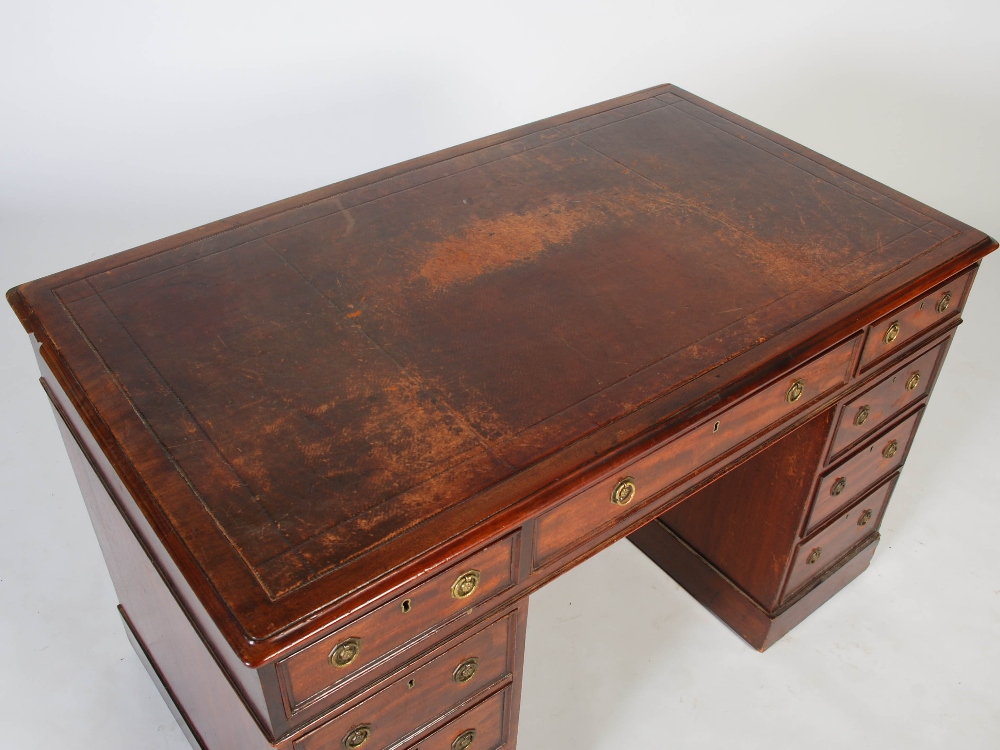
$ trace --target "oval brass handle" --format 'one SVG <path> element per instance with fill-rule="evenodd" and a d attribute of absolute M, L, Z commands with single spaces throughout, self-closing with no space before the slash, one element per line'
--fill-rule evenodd
<path fill-rule="evenodd" d="M 463 683 L 467 682 L 474 677 L 478 669 L 479 661 L 478 657 L 472 657 L 464 661 L 456 667 L 453 673 L 453 680 L 458 683 Z"/>
<path fill-rule="evenodd" d="M 361 638 L 351 637 L 338 644 L 331 652 L 328 657 L 329 663 L 333 666 L 339 668 L 344 668 L 351 664 L 360 655 L 361 649 Z"/>
<path fill-rule="evenodd" d="M 451 593 L 453 598 L 458 599 L 466 598 L 473 594 L 479 584 L 481 579 L 481 572 L 473 569 L 461 574 L 456 580 L 451 588 Z"/>
<path fill-rule="evenodd" d="M 371 724 L 363 724 L 352 729 L 342 740 L 342 746 L 348 750 L 353 750 L 360 747 L 366 743 L 371 735 Z"/>
<path fill-rule="evenodd" d="M 870 409 L 868 405 L 863 405 L 859 410 L 854 420 L 854 424 L 861 427 L 868 418 L 870 414 Z"/>
<path fill-rule="evenodd" d="M 919 384 L 921 377 L 920 371 L 915 371 L 910 377 L 907 381 L 905 386 L 908 391 L 912 391 L 916 389 Z"/>
<path fill-rule="evenodd" d="M 882 452 L 883 457 L 886 459 L 890 459 L 897 453 L 898 449 L 898 440 L 892 440 L 884 449 Z"/>
<path fill-rule="evenodd" d="M 453 742 L 451 746 L 452 750 L 467 750 L 473 743 L 476 737 L 476 729 L 470 729 L 461 733 Z"/>
<path fill-rule="evenodd" d="M 865 509 L 862 514 L 859 518 L 857 524 L 860 527 L 866 526 L 870 521 L 872 517 L 872 509 Z"/>
<path fill-rule="evenodd" d="M 633 477 L 629 476 L 618 481 L 613 490 L 611 496 L 611 501 L 615 504 L 622 506 L 628 505 L 635 497 L 637 488 Z"/>
<path fill-rule="evenodd" d="M 898 321 L 894 321 L 885 332 L 883 339 L 885 344 L 890 344 L 897 338 L 901 330 L 900 326 Z"/>
<path fill-rule="evenodd" d="M 804 381 L 800 378 L 795 380 L 786 393 L 786 402 L 793 403 L 800 399 L 804 392 Z"/>
<path fill-rule="evenodd" d="M 945 292 L 941 299 L 938 302 L 936 306 L 936 311 L 940 314 L 944 313 L 949 307 L 952 299 L 952 296 L 950 292 Z"/>
<path fill-rule="evenodd" d="M 846 488 L 847 482 L 846 477 L 839 477 L 835 482 L 831 488 L 830 492 L 832 496 L 837 496 L 843 493 Z"/>
<path fill-rule="evenodd" d="M 810 554 L 807 559 L 806 563 L 810 565 L 818 562 L 821 556 L 822 552 L 822 547 L 817 547 L 813 548 Z"/>

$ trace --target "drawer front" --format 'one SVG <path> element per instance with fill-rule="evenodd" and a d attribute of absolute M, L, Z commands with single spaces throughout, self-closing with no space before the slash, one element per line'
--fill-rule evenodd
<path fill-rule="evenodd" d="M 941 344 L 898 368 L 863 393 L 855 397 L 842 408 L 830 452 L 834 456 L 863 438 L 923 396 L 928 390 L 947 342 Z"/>
<path fill-rule="evenodd" d="M 877 531 L 897 477 L 896 475 L 837 517 L 833 522 L 798 546 L 785 588 L 786 593 L 782 600 L 786 600 L 807 582 L 823 572 L 839 559 L 841 555 L 863 539 Z"/>
<path fill-rule="evenodd" d="M 496 543 L 409 590 L 281 663 L 279 669 L 291 714 L 316 698 L 349 686 L 363 687 L 359 678 L 377 679 L 380 673 L 379 665 L 385 665 L 389 657 L 412 645 L 444 623 L 466 612 L 472 607 L 513 586 L 516 581 L 516 573 L 513 566 L 515 534 Z"/>
<path fill-rule="evenodd" d="M 510 614 L 465 639 L 428 663 L 405 674 L 384 689 L 306 735 L 294 743 L 296 750 L 347 750 L 362 747 L 366 750 L 381 750 L 401 741 L 461 704 L 477 693 L 509 675 L 512 668 L 517 622 L 516 615 Z"/>
<path fill-rule="evenodd" d="M 907 305 L 896 310 L 869 326 L 860 363 L 860 370 L 864 370 L 900 348 L 904 344 L 916 338 L 943 320 L 959 314 L 973 273 L 970 269 Z"/>
<path fill-rule="evenodd" d="M 898 468 L 902 464 L 923 411 L 923 407 L 900 423 L 885 431 L 844 462 L 830 470 L 821 477 L 807 525 L 810 531 L 828 519 L 839 510 L 849 505 L 866 490 L 879 480 Z"/>
<path fill-rule="evenodd" d="M 540 516 L 536 526 L 534 560 L 535 569 L 605 525 L 612 523 L 650 498 L 715 460 L 771 426 L 801 411 L 818 398 L 847 382 L 857 341 L 856 337 L 836 347 L 700 425 L 667 443 L 558 505 Z M 632 489 L 630 493 L 625 483 L 630 481 Z"/>
<path fill-rule="evenodd" d="M 507 688 L 495 694 L 450 722 L 415 745 L 411 746 L 410 750 L 498 750 L 506 741 L 505 714 L 510 699 L 511 688 Z"/>

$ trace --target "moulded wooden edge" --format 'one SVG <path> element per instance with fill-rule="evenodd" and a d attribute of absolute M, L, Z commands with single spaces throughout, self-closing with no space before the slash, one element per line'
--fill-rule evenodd
<path fill-rule="evenodd" d="M 867 568 L 880 538 L 877 532 L 856 545 L 818 579 L 775 612 L 766 612 L 734 583 L 670 531 L 664 524 L 656 521 L 632 533 L 628 538 L 641 551 L 719 619 L 751 646 L 763 652 L 813 612 Z"/>

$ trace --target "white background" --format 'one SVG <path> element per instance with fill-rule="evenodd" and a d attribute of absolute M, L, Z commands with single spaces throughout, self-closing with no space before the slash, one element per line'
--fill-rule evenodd
<path fill-rule="evenodd" d="M 462 3 L 156 2 L 5 0 L 0 5 L 0 284 L 7 287 L 308 189 L 487 134 L 663 82 L 673 82 L 997 236 L 1000 230 L 994 178 L 1000 171 L 1000 67 L 992 50 L 1000 27 L 1000 2 L 754 2 Z M 1000 471 L 1000 260 L 990 257 L 979 275 L 958 336 L 883 525 L 883 541 L 868 572 L 762 656 L 747 647 L 625 541 L 532 596 L 520 737 L 521 750 L 653 748 L 1000 748 Z M 115 607 L 115 596 L 42 391 L 26 337 L 12 314 L 0 311 L 0 746 L 7 748 L 185 748 L 185 741 L 126 641 Z"/>

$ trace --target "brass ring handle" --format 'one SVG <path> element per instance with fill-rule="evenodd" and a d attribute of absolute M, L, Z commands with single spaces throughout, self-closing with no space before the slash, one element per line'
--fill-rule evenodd
<path fill-rule="evenodd" d="M 618 481 L 613 490 L 611 496 L 612 503 L 621 506 L 626 506 L 634 499 L 637 490 L 634 477 L 628 476 Z"/>
<path fill-rule="evenodd" d="M 818 562 L 821 556 L 822 552 L 822 547 L 813 548 L 810 554 L 807 559 L 806 563 L 810 565 Z"/>
<path fill-rule="evenodd" d="M 886 459 L 890 459 L 897 453 L 898 449 L 898 440 L 892 440 L 884 449 L 882 452 L 883 457 Z"/>
<path fill-rule="evenodd" d="M 921 377 L 920 371 L 915 371 L 910 377 L 907 381 L 905 386 L 908 391 L 912 391 L 916 389 L 919 384 Z"/>
<path fill-rule="evenodd" d="M 361 638 L 351 637 L 338 644 L 331 652 L 328 657 L 330 665 L 337 668 L 344 668 L 348 666 L 357 659 L 361 651 Z"/>
<path fill-rule="evenodd" d="M 371 724 L 364 724 L 354 728 L 342 739 L 342 746 L 347 750 L 353 750 L 360 747 L 366 743 L 371 736 Z"/>
<path fill-rule="evenodd" d="M 857 426 L 863 425 L 870 415 L 870 409 L 868 405 L 863 405 L 859 410 L 854 420 L 854 424 Z"/>
<path fill-rule="evenodd" d="M 800 399 L 804 392 L 804 381 L 800 378 L 795 380 L 786 393 L 786 402 L 793 403 Z"/>
<path fill-rule="evenodd" d="M 479 666 L 479 661 L 478 657 L 472 657 L 464 661 L 456 667 L 453 673 L 453 680 L 459 684 L 467 682 L 473 678 L 477 671 Z"/>
<path fill-rule="evenodd" d="M 461 733 L 453 742 L 451 746 L 452 750 L 467 750 L 473 743 L 476 737 L 476 729 L 470 729 Z"/>
<path fill-rule="evenodd" d="M 846 488 L 847 484 L 846 477 L 839 477 L 835 482 L 831 488 L 830 493 L 834 496 L 838 496 L 843 493 Z"/>
<path fill-rule="evenodd" d="M 857 524 L 860 527 L 866 526 L 870 521 L 872 517 L 872 509 L 865 509 L 861 516 L 859 518 Z"/>
<path fill-rule="evenodd" d="M 936 306 L 936 311 L 940 314 L 944 313 L 949 307 L 952 299 L 951 291 L 946 291 L 938 302 Z"/>
<path fill-rule="evenodd" d="M 481 572 L 473 569 L 461 574 L 456 580 L 451 588 L 452 597 L 456 599 L 462 599 L 471 596 L 479 585 L 481 578 Z"/>
<path fill-rule="evenodd" d="M 899 321 L 894 321 L 885 332 L 883 339 L 885 344 L 890 344 L 897 338 L 901 330 L 899 323 Z"/>

